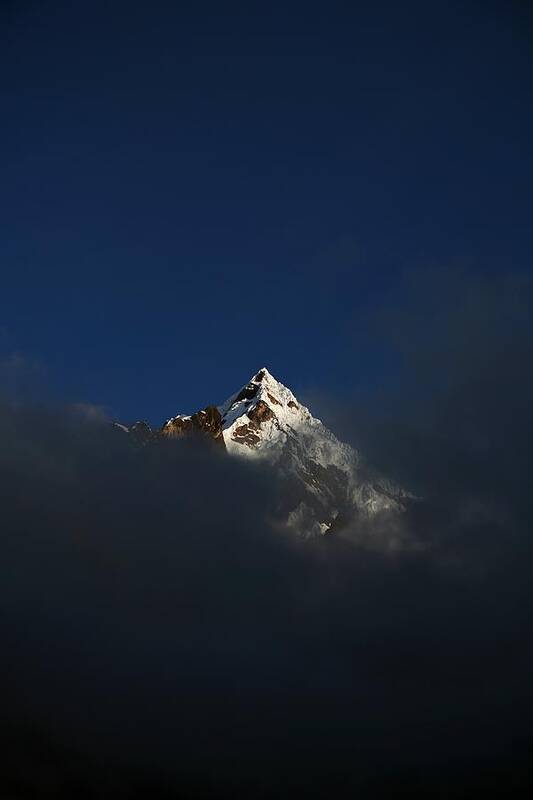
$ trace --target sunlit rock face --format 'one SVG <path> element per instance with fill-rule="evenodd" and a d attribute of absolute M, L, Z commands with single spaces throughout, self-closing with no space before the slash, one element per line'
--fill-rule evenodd
<path fill-rule="evenodd" d="M 160 428 L 152 431 L 144 422 L 122 427 L 143 444 L 164 439 L 177 439 L 194 434 L 202 435 L 226 450 L 230 457 L 258 460 L 272 468 L 281 488 L 278 512 L 280 520 L 291 529 L 304 536 L 332 534 L 357 517 L 368 518 L 378 514 L 387 515 L 401 513 L 409 495 L 390 481 L 369 473 L 357 451 L 341 441 L 302 405 L 288 388 L 274 378 L 266 368 L 262 368 L 242 387 L 218 407 L 208 406 L 192 415 L 175 415 Z"/>
<path fill-rule="evenodd" d="M 167 438 L 179 438 L 194 433 L 203 435 L 211 439 L 217 444 L 225 449 L 222 427 L 222 417 L 217 407 L 208 405 L 205 409 L 201 410 L 190 416 L 179 415 L 169 420 L 159 431 L 160 436 Z"/>
<path fill-rule="evenodd" d="M 192 415 L 178 415 L 170 419 L 160 428 L 153 429 L 145 422 L 141 421 L 128 425 L 114 423 L 115 427 L 129 433 L 136 442 L 143 445 L 169 439 L 178 439 L 194 435 L 200 435 L 225 450 L 225 445 L 222 428 L 222 418 L 217 406 L 208 406 L 204 409 L 199 411 Z"/>

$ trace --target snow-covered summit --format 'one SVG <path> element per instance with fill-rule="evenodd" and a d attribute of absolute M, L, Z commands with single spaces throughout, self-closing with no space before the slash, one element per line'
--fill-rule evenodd
<path fill-rule="evenodd" d="M 308 409 L 300 405 L 291 391 L 273 377 L 264 366 L 252 377 L 250 381 L 218 408 L 222 418 L 224 441 L 229 452 L 246 455 L 252 454 L 272 457 L 283 443 L 287 434 L 298 429 L 303 424 L 309 424 L 314 420 Z"/>

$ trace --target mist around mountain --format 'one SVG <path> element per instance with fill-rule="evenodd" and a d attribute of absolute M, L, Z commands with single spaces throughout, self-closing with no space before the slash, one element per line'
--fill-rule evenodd
<path fill-rule="evenodd" d="M 396 307 L 379 318 L 380 331 L 393 328 L 403 356 L 402 381 L 366 402 L 331 397 L 328 414 L 336 430 L 393 480 L 423 499 L 400 514 L 357 517 L 336 533 L 303 538 L 276 524 L 282 477 L 262 458 L 235 458 L 205 437 L 166 438 L 154 447 L 142 446 L 87 404 L 55 406 L 5 397 L 0 406 L 1 566 L 0 617 L 2 649 L 0 691 L 3 741 L 0 780 L 3 796 L 11 798 L 256 797 L 416 797 L 529 797 L 533 710 L 532 671 L 531 455 L 533 391 L 531 326 L 523 305 L 531 288 L 521 282 L 479 286 L 463 280 L 454 285 L 447 313 L 442 289 L 419 297 L 420 281 L 401 317 Z M 421 546 L 390 546 L 399 538 Z"/>

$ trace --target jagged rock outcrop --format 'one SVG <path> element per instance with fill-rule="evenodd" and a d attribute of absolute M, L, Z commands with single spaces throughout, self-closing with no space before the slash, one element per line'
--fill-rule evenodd
<path fill-rule="evenodd" d="M 225 444 L 223 434 L 221 414 L 216 406 L 208 406 L 204 409 L 199 411 L 192 415 L 179 415 L 168 420 L 162 427 L 153 429 L 145 422 L 139 421 L 129 425 L 114 423 L 115 427 L 128 433 L 140 444 L 146 444 L 169 439 L 177 439 L 192 435 L 200 435 L 212 441 L 218 446 L 225 449 Z"/>
<path fill-rule="evenodd" d="M 205 409 L 201 410 L 190 416 L 179 415 L 171 419 L 160 429 L 159 434 L 165 438 L 179 438 L 192 433 L 201 434 L 206 436 L 211 439 L 218 445 L 225 449 L 225 444 L 223 435 L 221 414 L 216 406 L 207 406 Z"/>

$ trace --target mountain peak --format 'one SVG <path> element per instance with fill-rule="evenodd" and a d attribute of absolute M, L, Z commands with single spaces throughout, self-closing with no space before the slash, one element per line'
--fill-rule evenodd
<path fill-rule="evenodd" d="M 279 423 L 288 422 L 293 426 L 297 424 L 296 411 L 308 418 L 312 417 L 306 408 L 300 405 L 291 391 L 274 377 L 266 367 L 262 367 L 238 392 L 228 398 L 219 408 L 226 431 L 233 426 L 235 422 L 246 416 L 249 419 L 242 419 L 245 424 L 249 423 L 251 411 L 256 416 L 262 408 L 262 421 L 275 420 L 279 429 Z M 231 445 L 231 434 L 225 434 L 225 441 Z M 245 444 L 250 446 L 252 440 L 248 439 Z"/>
<path fill-rule="evenodd" d="M 249 384 L 254 384 L 275 387 L 279 386 L 284 387 L 284 384 L 280 381 L 269 371 L 267 367 L 261 367 L 252 377 L 249 382 Z"/>
<path fill-rule="evenodd" d="M 303 406 L 289 389 L 275 378 L 266 367 L 262 367 L 250 380 L 218 407 L 209 406 L 193 415 L 179 415 L 170 419 L 159 431 L 123 427 L 143 442 L 161 438 L 178 438 L 191 434 L 202 434 L 213 440 L 232 455 L 262 460 L 272 466 L 287 488 L 280 494 L 280 503 L 285 507 L 285 517 L 290 527 L 306 535 L 322 534 L 339 528 L 356 514 L 372 515 L 378 512 L 397 512 L 402 510 L 406 493 L 379 476 L 371 476 L 362 463 L 360 456 L 350 445 L 342 442 Z"/>
<path fill-rule="evenodd" d="M 279 383 L 269 371 L 266 367 L 263 367 L 252 377 L 251 382 L 255 382 L 259 383 L 264 381 L 265 382 L 272 381 L 276 383 Z"/>

